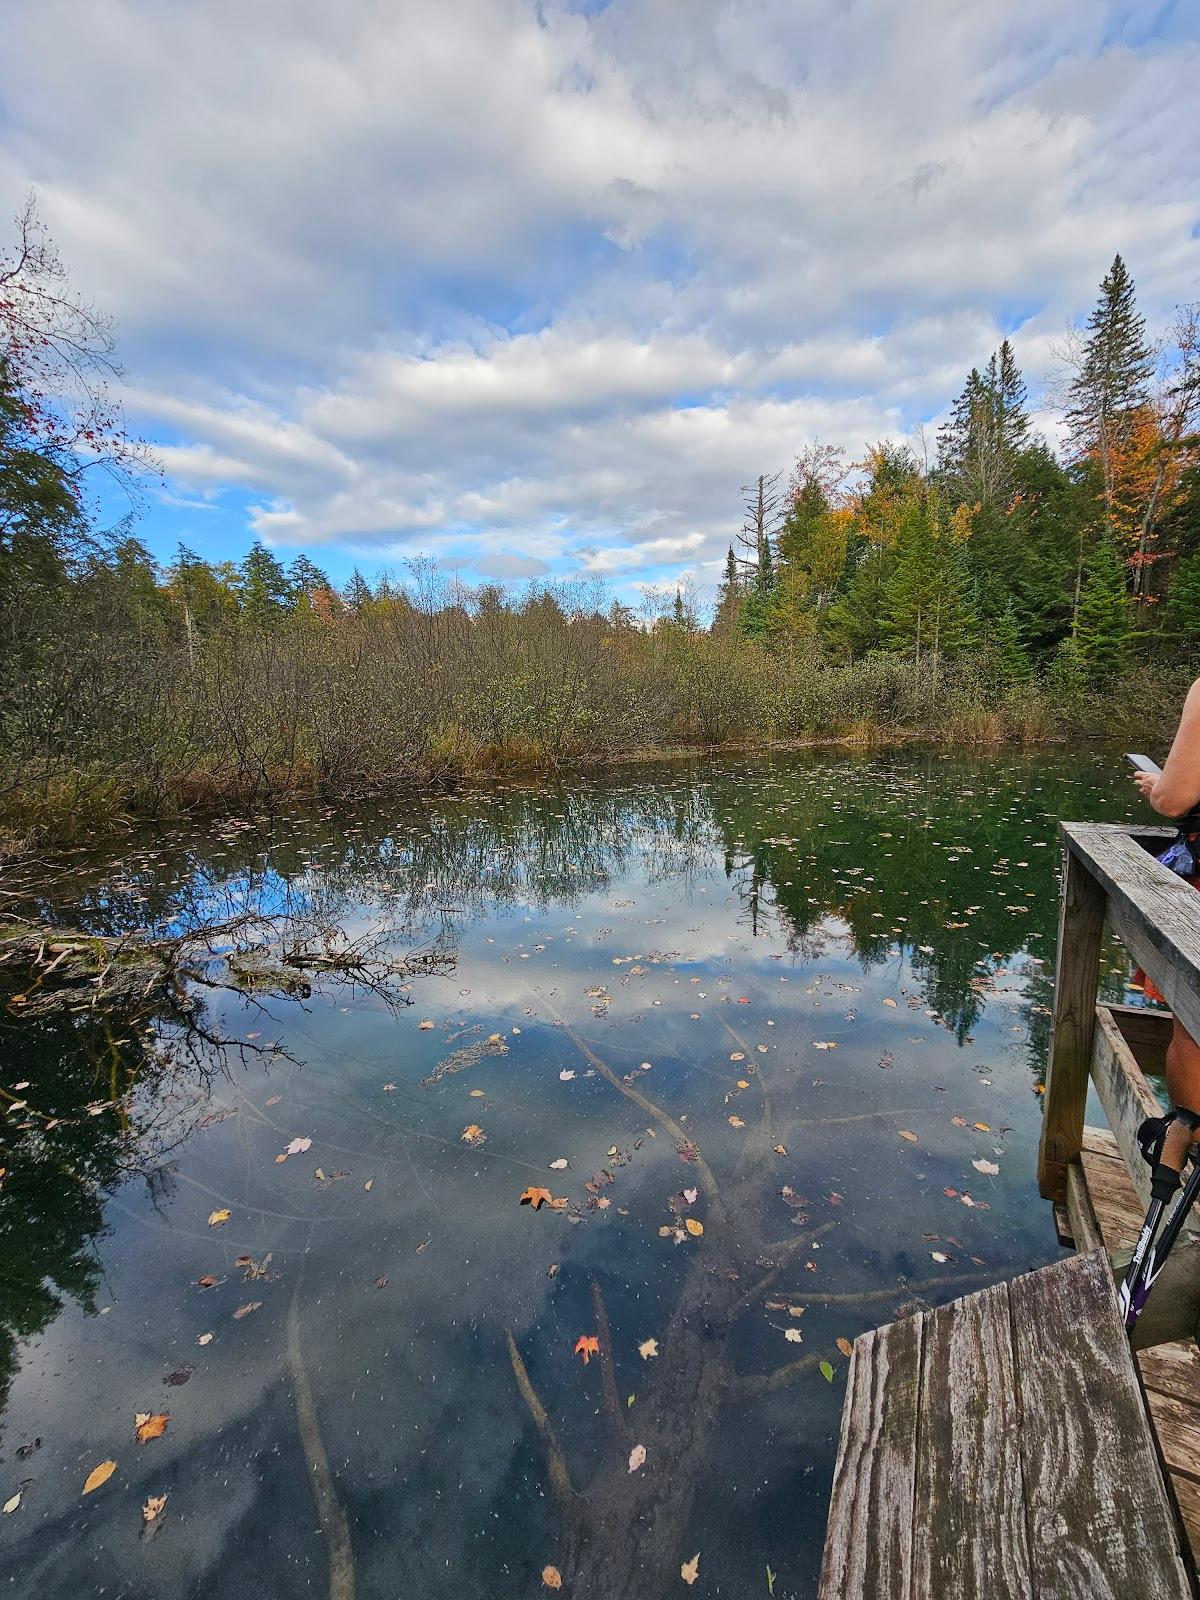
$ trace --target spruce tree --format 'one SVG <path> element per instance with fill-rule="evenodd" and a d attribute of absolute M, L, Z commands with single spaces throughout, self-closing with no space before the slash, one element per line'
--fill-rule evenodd
<path fill-rule="evenodd" d="M 302 553 L 293 560 L 288 570 L 288 577 L 294 598 L 296 602 L 319 591 L 330 591 L 332 586 L 326 573 L 306 555 Z"/>
<path fill-rule="evenodd" d="M 723 579 L 717 595 L 712 629 L 714 633 L 727 634 L 737 629 L 743 600 L 743 586 L 732 544 L 728 549 Z"/>
<path fill-rule="evenodd" d="M 241 564 L 239 589 L 243 614 L 249 621 L 260 624 L 266 623 L 290 607 L 292 591 L 282 566 L 260 541 L 256 540 Z"/>
<path fill-rule="evenodd" d="M 906 511 L 896 543 L 894 565 L 884 592 L 881 635 L 886 646 L 917 658 L 957 653 L 975 641 L 976 619 L 969 593 L 969 579 L 959 547 L 947 534 L 938 530 L 930 504 L 915 503 Z"/>
<path fill-rule="evenodd" d="M 1027 681 L 1032 671 L 1023 638 L 1017 608 L 1010 597 L 1003 608 L 991 621 L 988 636 L 988 652 L 1001 684 L 1008 685 Z"/>
<path fill-rule="evenodd" d="M 1153 370 L 1153 354 L 1146 336 L 1145 321 L 1136 308 L 1134 283 L 1119 253 L 1102 283 L 1098 302 L 1088 321 L 1078 371 L 1071 386 L 1067 415 L 1077 456 L 1093 458 L 1100 467 L 1106 531 L 1114 532 L 1117 494 L 1118 457 L 1129 442 L 1139 409 L 1146 405 L 1149 381 Z"/>
<path fill-rule="evenodd" d="M 1107 534 L 1095 543 L 1084 562 L 1082 586 L 1077 610 L 1074 643 L 1082 668 L 1091 683 L 1101 685 L 1112 682 L 1125 667 L 1133 634 L 1124 570 L 1115 541 Z"/>

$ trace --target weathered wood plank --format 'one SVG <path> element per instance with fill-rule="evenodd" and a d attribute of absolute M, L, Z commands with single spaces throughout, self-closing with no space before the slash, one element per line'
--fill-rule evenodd
<path fill-rule="evenodd" d="M 1001 1284 L 926 1314 L 923 1338 L 921 1404 L 915 1494 L 912 1600 L 1030 1600 L 1033 1591 L 1028 1557 L 1020 1445 L 1020 1409 L 1016 1393 L 1007 1285 Z"/>
<path fill-rule="evenodd" d="M 1174 1397 L 1193 1406 L 1200 1418 L 1200 1351 L 1194 1341 L 1172 1341 L 1141 1352 L 1137 1358 L 1145 1387 Z M 1200 1459 L 1196 1464 L 1195 1474 L 1200 1478 Z"/>
<path fill-rule="evenodd" d="M 1194 1036 L 1200 1037 L 1200 896 L 1188 882 L 1161 865 L 1132 835 L 1087 824 L 1063 823 L 1069 854 L 1083 870 L 1101 884 L 1108 900 L 1107 917 L 1129 951 L 1158 986 L 1170 1008 Z"/>
<path fill-rule="evenodd" d="M 1144 1211 L 1150 1200 L 1150 1169 L 1142 1157 L 1137 1142 L 1137 1131 L 1145 1118 L 1160 1115 L 1162 1108 L 1109 1009 L 1101 1004 L 1097 1009 L 1091 1067 L 1091 1075 L 1110 1127 Z"/>
<path fill-rule="evenodd" d="M 864 1334 L 856 1339 L 849 1371 L 819 1589 L 819 1600 L 910 1600 L 914 1482 L 917 1434 L 921 1342 L 925 1318 L 922 1314 Z"/>
<path fill-rule="evenodd" d="M 1165 1056 L 1172 1032 L 1171 1018 L 1167 1012 L 1145 1006 L 1133 1006 L 1108 1003 L 1107 1008 L 1130 1048 L 1143 1074 L 1163 1077 L 1166 1069 Z"/>
<path fill-rule="evenodd" d="M 1191 1406 L 1170 1395 L 1148 1389 L 1146 1398 L 1163 1458 L 1174 1475 L 1182 1475 L 1200 1483 L 1200 1414 Z"/>
<path fill-rule="evenodd" d="M 1068 1170 L 1067 1202 L 1068 1218 L 1072 1239 L 1077 1250 L 1084 1252 L 1104 1246 L 1101 1231 L 1088 1191 L 1087 1184 L 1081 1164 L 1073 1161 Z"/>
<path fill-rule="evenodd" d="M 1172 1474 L 1170 1482 L 1184 1527 L 1194 1553 L 1200 1549 L 1200 1485 L 1192 1480 Z"/>
<path fill-rule="evenodd" d="M 1047 1072 L 1043 1122 L 1038 1161 L 1039 1190 L 1044 1197 L 1060 1202 L 1066 1199 L 1067 1168 L 1080 1152 L 1095 1020 L 1100 951 L 1106 908 L 1105 891 L 1084 862 L 1069 848 L 1064 857 L 1058 937 L 1058 956 L 1052 1037 Z"/>
<path fill-rule="evenodd" d="M 1108 1262 L 1099 1251 L 1015 1279 L 1009 1286 L 1017 1380 L 1022 1402 L 1021 1446 L 1035 1592 L 1040 1600 L 1129 1600 L 1147 1593 L 1164 1600 L 1190 1600 L 1192 1590 L 1180 1552 L 1175 1521 L 1162 1480 L 1142 1396 L 1117 1308 Z"/>

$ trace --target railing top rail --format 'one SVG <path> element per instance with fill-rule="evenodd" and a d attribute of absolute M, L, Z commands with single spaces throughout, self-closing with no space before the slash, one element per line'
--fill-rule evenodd
<path fill-rule="evenodd" d="M 1174 829 L 1113 824 L 1063 822 L 1061 828 L 1069 852 L 1105 891 L 1107 918 L 1135 960 L 1158 986 L 1170 1007 L 1193 1036 L 1200 1039 L 1200 895 L 1190 883 L 1160 864 L 1142 844 L 1158 844 L 1172 837 Z"/>

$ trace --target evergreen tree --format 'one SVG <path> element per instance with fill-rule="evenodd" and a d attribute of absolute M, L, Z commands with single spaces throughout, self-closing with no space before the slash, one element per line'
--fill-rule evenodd
<path fill-rule="evenodd" d="M 729 634 L 737 629 L 743 600 L 743 587 L 732 545 L 728 549 L 724 573 L 717 595 L 712 631 L 719 634 Z"/>
<path fill-rule="evenodd" d="M 992 620 L 989 627 L 987 642 L 988 655 L 1001 683 L 1005 685 L 1026 682 L 1031 675 L 1031 665 L 1023 638 L 1016 606 L 1010 596 L 1002 609 Z"/>
<path fill-rule="evenodd" d="M 1145 321 L 1136 308 L 1134 283 L 1119 253 L 1101 284 L 1099 300 L 1088 321 L 1077 372 L 1070 389 L 1067 418 L 1077 456 L 1094 458 L 1100 467 L 1106 530 L 1111 534 L 1115 531 L 1120 458 L 1130 441 L 1139 412 L 1146 405 L 1149 381 L 1153 368 L 1153 354 L 1146 337 Z"/>
<path fill-rule="evenodd" d="M 372 595 L 370 587 L 359 569 L 355 567 L 344 591 L 344 598 L 348 607 L 358 615 L 371 603 Z"/>
<path fill-rule="evenodd" d="M 1111 536 L 1105 535 L 1094 546 L 1085 560 L 1079 605 L 1077 609 L 1074 643 L 1082 668 L 1090 683 L 1101 684 L 1112 682 L 1126 665 L 1133 632 L 1124 571 L 1117 547 Z"/>
<path fill-rule="evenodd" d="M 1166 610 L 1168 626 L 1192 651 L 1200 646 L 1200 549 L 1182 559 L 1179 564 L 1169 590 Z"/>
<path fill-rule="evenodd" d="M 969 579 L 958 545 L 947 533 L 938 529 L 930 504 L 914 502 L 905 514 L 896 543 L 893 570 L 885 588 L 881 632 L 887 647 L 915 656 L 954 654 L 975 642 L 976 618 L 969 594 Z"/>
<path fill-rule="evenodd" d="M 330 591 L 332 586 L 327 575 L 306 554 L 301 553 L 291 563 L 287 574 L 293 597 L 296 602 L 305 597 L 310 597 L 319 591 Z"/>
<path fill-rule="evenodd" d="M 1016 457 L 1027 441 L 1028 425 L 1025 386 L 1008 339 L 991 357 L 983 374 L 973 368 L 958 399 L 954 403 L 950 420 L 939 433 L 939 470 L 950 486 L 952 504 L 967 503 L 992 512 L 1006 511 L 1014 493 Z"/>
<path fill-rule="evenodd" d="M 249 621 L 259 625 L 266 624 L 291 606 L 292 592 L 282 565 L 259 540 L 255 540 L 240 567 L 240 597 L 243 614 Z"/>

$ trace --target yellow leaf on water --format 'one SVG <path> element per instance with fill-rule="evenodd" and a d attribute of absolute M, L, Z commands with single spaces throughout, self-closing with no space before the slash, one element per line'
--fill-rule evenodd
<path fill-rule="evenodd" d="M 890 997 L 886 997 L 882 1000 L 884 1005 L 891 1008 L 896 1008 L 897 1004 L 896 1000 Z"/>
<path fill-rule="evenodd" d="M 836 1341 L 837 1347 L 842 1354 L 848 1358 L 853 1354 L 853 1347 L 850 1341 L 844 1337 L 838 1337 Z"/>
<path fill-rule="evenodd" d="M 918 1136 L 912 1131 L 904 1129 L 899 1129 L 899 1136 L 909 1142 L 919 1142 Z"/>
<path fill-rule="evenodd" d="M 744 1120 L 736 1115 L 731 1115 L 728 1119 L 729 1124 L 735 1128 L 741 1128 L 745 1126 Z"/>
<path fill-rule="evenodd" d="M 982 1132 L 991 1132 L 990 1126 L 983 1122 L 977 1122 L 972 1125 L 975 1130 Z"/>
<path fill-rule="evenodd" d="M 649 1338 L 639 1344 L 638 1348 L 639 1354 L 643 1360 L 653 1358 L 658 1356 L 658 1351 L 657 1340 L 654 1338 Z"/>
<path fill-rule="evenodd" d="M 482 1126 L 473 1123 L 467 1126 L 460 1136 L 461 1141 L 473 1146 L 481 1145 L 487 1139 Z"/>
<path fill-rule="evenodd" d="M 10 1499 L 5 1502 L 2 1508 L 3 1514 L 12 1514 L 17 1510 L 21 1502 L 21 1492 L 19 1489 Z"/>
<path fill-rule="evenodd" d="M 142 1514 L 144 1522 L 148 1524 L 152 1523 L 159 1517 L 166 1505 L 168 1496 L 164 1494 L 159 1496 L 149 1496 L 143 1508 Z"/>
<path fill-rule="evenodd" d="M 750 1087 L 749 1081 L 744 1079 L 737 1079 L 737 1088 L 744 1090 Z"/>
<path fill-rule="evenodd" d="M 691 1560 L 681 1565 L 680 1574 L 684 1582 L 690 1586 L 696 1582 L 698 1576 L 700 1556 L 698 1552 Z"/>
<path fill-rule="evenodd" d="M 695 1237 L 700 1237 L 704 1232 L 704 1227 L 702 1223 L 695 1219 L 690 1217 L 686 1219 L 685 1226 L 688 1233 Z"/>
<path fill-rule="evenodd" d="M 231 1215 L 231 1211 L 227 1209 L 214 1210 L 209 1216 L 207 1224 L 211 1227 L 219 1226 L 230 1220 Z"/>
<path fill-rule="evenodd" d="M 116 1469 L 117 1463 L 113 1460 L 106 1460 L 100 1464 L 88 1475 L 83 1488 L 83 1494 L 89 1494 L 107 1482 Z"/>
<path fill-rule="evenodd" d="M 562 1578 L 557 1568 L 548 1564 L 541 1573 L 543 1583 L 546 1587 L 555 1590 L 562 1589 Z"/>
<path fill-rule="evenodd" d="M 142 1444 L 161 1437 L 165 1433 L 169 1420 L 169 1414 L 152 1414 L 140 1413 L 135 1415 L 135 1435 L 137 1443 Z"/>

